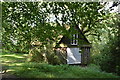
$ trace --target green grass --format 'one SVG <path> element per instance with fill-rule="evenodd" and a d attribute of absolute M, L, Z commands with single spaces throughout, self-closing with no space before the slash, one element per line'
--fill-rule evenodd
<path fill-rule="evenodd" d="M 10 65 L 16 63 L 21 63 L 25 62 L 28 54 L 22 54 L 8 53 L 1 53 L 1 58 L 2 64 Z"/>
<path fill-rule="evenodd" d="M 38 63 L 28 62 L 24 61 L 27 59 L 27 54 L 7 54 L 3 53 L 2 56 L 2 64 L 5 64 L 3 65 L 9 66 L 7 72 L 11 74 L 13 74 L 19 77 L 26 78 L 116 78 L 120 77 L 112 74 L 113 73 L 108 73 L 101 71 L 99 67 L 95 65 L 93 65 L 93 64 L 86 67 L 75 66 L 63 65 L 52 65 L 44 63 Z"/>

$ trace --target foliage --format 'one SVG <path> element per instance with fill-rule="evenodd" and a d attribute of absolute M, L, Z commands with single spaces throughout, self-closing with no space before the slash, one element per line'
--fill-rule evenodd
<path fill-rule="evenodd" d="M 43 62 L 51 64 L 55 64 L 53 65 L 57 64 L 61 64 L 61 60 L 59 58 L 57 54 L 55 54 L 55 52 L 51 44 L 47 44 L 47 46 L 41 47 L 37 46 L 39 47 L 33 47 L 35 48 L 31 49 L 31 51 L 29 55 L 30 59 L 29 57 L 29 61 L 34 62 Z"/>
<path fill-rule="evenodd" d="M 28 54 L 30 47 L 31 49 L 31 45 L 30 43 L 36 39 L 42 42 L 42 44 L 46 44 L 48 40 L 49 42 L 53 41 L 56 41 L 56 38 L 59 36 L 57 35 L 66 34 L 65 28 L 60 26 L 64 26 L 64 24 L 67 24 L 73 26 L 80 24 L 81 24 L 81 29 L 84 33 L 89 31 L 93 29 L 95 29 L 93 25 L 94 25 L 96 21 L 94 20 L 99 20 L 98 17 L 98 16 L 102 18 L 103 11 L 99 12 L 97 11 L 103 7 L 99 2 L 97 3 L 98 2 L 92 3 L 94 2 L 86 3 L 82 3 L 78 2 L 74 3 L 68 2 L 63 3 L 55 2 L 26 2 L 28 3 L 23 2 L 17 3 L 3 2 L 2 5 L 3 9 L 2 14 L 4 15 L 2 15 L 3 39 L 3 47 L 5 47 L 5 49 L 15 52 L 27 52 Z M 53 15 L 55 19 L 54 18 L 52 22 L 50 16 Z M 48 23 L 52 23 L 51 22 L 56 24 L 51 25 Z M 79 9 L 78 7 L 79 5 Z"/>
<path fill-rule="evenodd" d="M 29 61 L 36 62 L 43 62 L 44 58 L 43 60 L 44 56 L 41 54 L 40 53 L 42 52 L 38 52 L 40 51 L 36 48 L 32 49 L 31 49 L 30 53 L 30 57 Z"/>
<path fill-rule="evenodd" d="M 57 42 L 58 36 L 61 35 L 67 34 L 67 32 L 64 26 L 66 25 L 75 26 L 79 24 L 81 24 L 80 29 L 81 27 L 81 31 L 85 34 L 87 32 L 94 30 L 94 25 L 97 21 L 94 20 L 99 20 L 99 17 L 103 18 L 102 16 L 104 13 L 104 11 L 98 12 L 99 8 L 100 9 L 104 7 L 98 2 L 93 3 L 93 2 L 88 3 L 86 2 L 82 3 L 78 2 L 74 3 L 75 2 L 66 2 L 62 3 L 58 2 L 27 2 L 13 3 L 7 2 L 3 2 L 2 5 L 3 8 L 2 15 L 3 13 L 2 17 L 3 37 L 3 48 L 11 52 L 22 53 L 28 53 L 33 56 L 30 57 L 31 61 L 44 61 L 44 55 L 43 57 L 44 52 L 47 58 L 48 58 L 48 62 L 51 61 L 50 63 L 55 64 L 60 63 L 60 61 L 59 59 L 51 49 L 52 48 L 48 49 L 48 45 L 50 44 L 50 46 L 53 42 Z M 42 44 L 36 46 L 39 46 L 35 48 L 36 44 L 31 44 L 37 41 L 41 43 Z M 52 18 L 50 17 L 51 15 L 55 17 L 52 17 L 55 19 L 51 20 Z M 43 48 L 46 47 L 47 49 L 47 51 Z M 58 62 L 53 62 L 56 61 Z"/>
<path fill-rule="evenodd" d="M 44 61 L 43 58 L 43 54 L 45 53 L 49 63 L 55 64 L 60 62 L 59 60 L 51 49 L 53 46 L 49 47 L 53 42 L 57 42 L 58 36 L 61 35 L 67 34 L 67 32 L 65 28 L 65 24 L 72 26 L 78 26 L 80 23 L 80 28 L 82 32 L 86 35 L 88 35 L 89 40 L 93 43 L 93 55 L 95 58 L 94 60 L 93 58 L 93 62 L 100 65 L 103 70 L 110 72 L 114 72 L 119 74 L 119 62 L 116 61 L 119 61 L 119 44 L 118 46 L 119 40 L 119 27 L 117 27 L 119 21 L 113 14 L 109 13 L 106 12 L 108 11 L 104 11 L 104 3 L 103 5 L 98 2 L 88 2 L 66 2 L 62 3 L 58 2 L 19 2 L 21 3 L 14 2 L 16 3 L 8 2 L 3 2 L 2 5 L 2 10 L 3 8 L 2 15 L 2 21 L 3 33 L 2 38 L 3 48 L 7 50 L 12 52 L 23 53 L 29 53 L 29 51 L 32 55 L 31 60 L 36 61 Z M 36 41 L 36 40 L 40 42 L 41 44 L 37 46 L 38 45 L 33 45 L 32 43 Z M 115 68 L 113 70 L 115 71 L 111 71 L 111 67 Z M 51 20 L 51 16 L 54 16 L 54 19 Z M 106 64 L 109 62 L 109 68 Z M 94 55 L 98 55 L 96 58 Z M 44 46 L 45 47 L 47 48 L 45 50 Z"/>
<path fill-rule="evenodd" d="M 100 65 L 102 70 L 109 72 L 117 73 L 119 76 L 120 74 L 119 70 L 120 71 L 119 65 L 120 66 L 119 60 L 120 54 L 119 43 L 120 37 L 119 39 L 120 33 L 120 29 L 119 24 L 120 20 L 119 19 L 119 15 L 113 14 L 109 17 L 111 18 L 107 18 L 110 19 L 102 22 L 100 26 L 104 25 L 102 26 L 104 26 L 103 29 L 102 29 L 99 31 L 101 35 L 100 38 L 100 40 L 99 41 L 95 40 L 93 41 L 95 41 L 93 47 L 96 49 L 93 49 L 93 54 L 94 52 L 92 59 L 94 63 Z M 112 15 L 112 19 L 111 17 Z M 105 65 L 106 64 L 108 65 Z"/>
<path fill-rule="evenodd" d="M 119 59 L 120 55 L 120 48 L 119 50 L 120 47 L 119 42 L 120 44 L 119 40 L 120 42 L 120 37 L 117 36 L 117 33 L 115 36 L 116 38 L 115 39 L 111 39 L 108 43 L 109 44 L 105 46 L 103 50 L 103 51 L 100 52 L 104 54 L 101 55 L 105 57 L 102 58 L 104 59 L 100 61 L 102 61 L 101 64 L 100 63 L 102 69 L 108 72 L 118 73 L 116 74 L 120 75 L 120 61 L 119 63 L 120 57 Z M 107 66 L 102 66 L 105 64 L 107 64 Z M 120 33 L 120 32 L 118 33 L 119 35 Z"/>

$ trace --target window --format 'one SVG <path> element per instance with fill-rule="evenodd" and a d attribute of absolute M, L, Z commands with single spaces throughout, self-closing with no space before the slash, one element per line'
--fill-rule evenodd
<path fill-rule="evenodd" d="M 73 34 L 72 37 L 71 41 L 71 45 L 77 45 L 78 43 L 78 34 Z"/>

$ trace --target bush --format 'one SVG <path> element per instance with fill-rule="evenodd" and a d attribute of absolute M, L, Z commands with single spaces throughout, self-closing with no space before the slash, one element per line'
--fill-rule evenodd
<path fill-rule="evenodd" d="M 102 54 L 104 57 L 103 61 L 102 59 L 100 66 L 101 65 L 102 70 L 104 70 L 108 72 L 118 73 L 116 74 L 120 75 L 120 61 L 119 63 L 120 59 L 120 51 L 119 47 L 120 49 L 119 43 L 120 45 L 120 38 L 118 37 L 115 38 L 117 39 L 110 40 L 110 41 L 107 46 L 108 46 L 110 47 L 106 47 L 102 50 L 104 51 L 100 51 L 104 54 Z"/>
<path fill-rule="evenodd" d="M 48 63 L 51 64 L 56 65 L 57 64 L 61 64 L 61 61 L 59 57 L 53 52 L 54 53 L 50 53 L 50 55 L 48 52 L 47 57 Z"/>
<path fill-rule="evenodd" d="M 62 63 L 60 59 L 56 53 L 55 55 L 55 51 L 54 51 L 52 46 L 51 45 L 47 45 L 44 47 L 38 47 L 40 46 L 34 47 L 34 48 L 30 50 L 29 57 L 29 61 L 34 62 L 46 62 L 47 63 L 56 65 L 57 64 L 61 64 Z M 46 47 L 46 48 L 45 49 L 45 47 Z"/>
<path fill-rule="evenodd" d="M 120 39 L 117 35 L 115 38 L 111 38 L 107 44 L 105 45 L 101 45 L 103 46 L 99 49 L 100 51 L 100 53 L 96 53 L 98 54 L 92 56 L 92 63 L 94 63 L 98 65 L 100 65 L 101 69 L 104 71 L 117 74 L 120 75 L 120 61 L 119 63 L 120 59 L 120 44 L 119 46 L 120 42 Z"/>
<path fill-rule="evenodd" d="M 45 57 L 40 53 L 38 48 L 34 48 L 30 50 L 29 57 L 29 61 L 34 62 L 43 62 L 45 60 L 43 58 Z"/>

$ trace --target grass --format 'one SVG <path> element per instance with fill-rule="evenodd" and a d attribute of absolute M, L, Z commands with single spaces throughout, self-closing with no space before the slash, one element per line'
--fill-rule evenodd
<path fill-rule="evenodd" d="M 27 54 L 16 54 L 10 53 L 12 54 L 8 53 L 10 54 L 3 53 L 2 56 L 2 64 L 8 66 L 7 74 L 8 73 L 13 74 L 19 77 L 26 78 L 120 78 L 119 76 L 114 75 L 111 73 L 102 72 L 99 67 L 93 64 L 86 67 L 75 66 L 63 65 L 52 65 L 44 63 L 40 63 L 26 62 L 27 56 Z"/>

